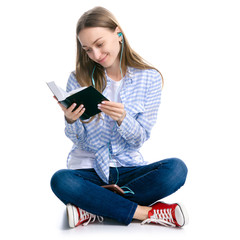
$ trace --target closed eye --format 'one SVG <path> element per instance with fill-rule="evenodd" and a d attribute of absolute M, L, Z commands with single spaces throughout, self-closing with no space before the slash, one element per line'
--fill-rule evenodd
<path fill-rule="evenodd" d="M 92 50 L 92 48 L 88 48 L 84 47 L 83 48 L 86 53 L 90 53 Z M 100 43 L 96 45 L 98 48 L 101 48 L 104 44 L 105 43 Z"/>
<path fill-rule="evenodd" d="M 103 46 L 103 43 L 101 43 L 96 46 L 99 47 L 99 48 Z"/>
<path fill-rule="evenodd" d="M 87 52 L 88 53 L 92 51 L 92 49 L 84 49 L 86 53 Z"/>

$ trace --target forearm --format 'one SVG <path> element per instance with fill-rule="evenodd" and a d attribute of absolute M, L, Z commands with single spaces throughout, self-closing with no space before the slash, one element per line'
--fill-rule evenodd
<path fill-rule="evenodd" d="M 150 134 L 150 132 L 146 131 L 146 129 L 140 125 L 140 123 L 129 114 L 126 114 L 126 115 L 120 126 L 118 126 L 117 130 L 126 141 L 129 145 L 131 145 L 136 148 L 137 148 L 141 147 L 144 142 L 149 138 Z"/>
<path fill-rule="evenodd" d="M 85 132 L 84 127 L 80 120 L 79 119 L 73 123 L 68 123 L 68 122 L 65 118 L 65 133 L 68 138 L 75 144 L 77 145 L 80 144 L 85 141 Z"/>

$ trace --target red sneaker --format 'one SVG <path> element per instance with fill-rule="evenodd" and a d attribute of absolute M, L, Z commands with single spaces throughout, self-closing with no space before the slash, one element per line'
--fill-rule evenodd
<path fill-rule="evenodd" d="M 176 204 L 168 204 L 161 202 L 157 202 L 153 204 L 151 204 L 152 208 L 148 213 L 148 218 L 142 222 L 142 224 L 149 223 L 157 223 L 166 226 L 178 227 L 182 227 L 188 223 L 188 215 L 183 205 L 175 203 Z"/>
<path fill-rule="evenodd" d="M 78 226 L 82 224 L 84 226 L 88 225 L 89 222 L 93 222 L 96 220 L 96 216 L 99 222 L 101 222 L 103 221 L 103 217 L 97 216 L 88 212 L 77 207 L 71 204 L 67 204 L 66 208 L 67 212 L 68 220 L 70 229 Z"/>

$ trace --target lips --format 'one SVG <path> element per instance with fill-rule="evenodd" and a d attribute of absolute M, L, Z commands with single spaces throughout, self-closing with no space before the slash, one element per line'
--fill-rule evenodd
<path fill-rule="evenodd" d="M 98 60 L 98 64 L 99 62 L 100 64 L 104 62 L 106 59 L 108 55 L 109 54 L 105 55 L 102 59 Z"/>

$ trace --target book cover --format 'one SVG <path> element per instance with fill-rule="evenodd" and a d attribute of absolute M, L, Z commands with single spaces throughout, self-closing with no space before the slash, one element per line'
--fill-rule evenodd
<path fill-rule="evenodd" d="M 81 120 L 85 120 L 101 112 L 101 110 L 99 110 L 97 105 L 103 101 L 107 101 L 109 100 L 105 97 L 98 91 L 93 87 L 91 86 L 74 90 L 75 93 L 71 94 L 71 92 L 69 93 L 66 92 L 60 88 L 56 86 L 54 82 L 49 82 L 51 83 L 47 83 L 47 84 L 53 93 L 57 98 L 61 104 L 67 108 L 71 106 L 74 103 L 78 104 L 77 105 L 74 109 L 73 111 L 78 108 L 81 104 L 83 104 L 85 108 L 85 112 L 83 114 L 80 118 Z"/>

